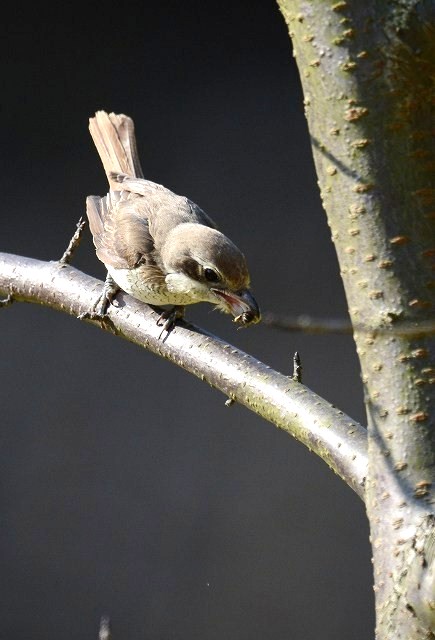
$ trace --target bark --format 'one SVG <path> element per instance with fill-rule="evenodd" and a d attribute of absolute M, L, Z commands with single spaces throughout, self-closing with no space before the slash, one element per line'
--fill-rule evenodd
<path fill-rule="evenodd" d="M 366 504 L 371 530 L 378 639 L 415 639 L 435 637 L 435 595 L 434 588 L 435 520 L 433 489 L 435 477 L 435 434 L 434 415 L 435 375 L 433 325 L 435 303 L 434 272 L 435 243 L 434 222 L 435 191 L 432 178 L 434 165 L 433 120 L 435 49 L 434 3 L 422 0 L 378 1 L 278 0 L 289 29 L 304 91 L 304 101 L 321 195 L 336 248 L 346 292 L 365 389 L 369 434 L 369 464 Z"/>
<path fill-rule="evenodd" d="M 281 374 L 234 347 L 187 323 L 179 322 L 166 339 L 158 339 L 162 329 L 155 322 L 160 316 L 148 306 L 122 293 L 116 297 L 121 306 L 109 308 L 107 322 L 88 321 L 149 350 L 173 362 L 224 393 L 232 401 L 239 402 L 296 438 L 320 456 L 359 496 L 363 498 L 367 459 L 367 443 L 366 430 L 338 409 L 292 378 Z M 8 304 L 13 300 L 37 303 L 77 316 L 90 309 L 102 290 L 103 283 L 59 262 L 46 262 L 0 253 L 0 290 Z"/>

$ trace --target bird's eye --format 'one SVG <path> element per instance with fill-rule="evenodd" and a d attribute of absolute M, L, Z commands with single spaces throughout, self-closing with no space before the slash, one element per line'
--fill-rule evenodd
<path fill-rule="evenodd" d="M 204 271 L 204 276 L 207 281 L 211 283 L 216 283 L 220 281 L 220 277 L 219 276 L 213 269 L 209 268 L 205 268 Z"/>

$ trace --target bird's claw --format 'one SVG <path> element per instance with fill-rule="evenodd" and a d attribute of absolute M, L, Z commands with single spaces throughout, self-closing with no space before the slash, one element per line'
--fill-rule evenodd
<path fill-rule="evenodd" d="M 109 274 L 107 275 L 102 292 L 100 296 L 89 311 L 84 312 L 79 315 L 78 319 L 82 320 L 86 319 L 91 320 L 98 320 L 102 322 L 106 321 L 108 317 L 107 313 L 109 306 L 119 307 L 119 302 L 114 298 L 120 289 Z"/>
<path fill-rule="evenodd" d="M 159 317 L 156 324 L 162 327 L 161 331 L 158 338 L 159 340 L 163 337 L 161 336 L 166 333 L 166 338 L 175 326 L 177 320 L 184 318 L 184 307 L 176 306 L 169 310 L 164 310 Z"/>

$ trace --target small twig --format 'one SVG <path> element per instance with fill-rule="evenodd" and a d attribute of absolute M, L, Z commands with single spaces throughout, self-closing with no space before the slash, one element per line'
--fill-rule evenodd
<path fill-rule="evenodd" d="M 273 327 L 288 331 L 302 331 L 306 333 L 317 334 L 352 334 L 352 326 L 349 320 L 345 319 L 334 319 L 330 318 L 318 319 L 313 318 L 307 315 L 301 315 L 293 317 L 282 316 L 269 312 L 265 312 L 262 317 L 262 323 L 267 326 Z"/>
<path fill-rule="evenodd" d="M 68 265 L 72 259 L 73 255 L 78 247 L 80 243 L 84 229 L 86 225 L 86 219 L 82 216 L 79 220 L 76 226 L 77 228 L 70 241 L 67 248 L 58 262 L 62 265 Z"/>
<path fill-rule="evenodd" d="M 262 324 L 270 327 L 293 332 L 300 331 L 310 334 L 335 334 L 350 335 L 354 332 L 376 332 L 377 334 L 386 333 L 404 336 L 417 336 L 426 335 L 430 336 L 435 335 L 435 322 L 432 320 L 420 321 L 409 321 L 405 322 L 401 321 L 400 317 L 389 314 L 385 317 L 386 322 L 384 327 L 373 327 L 356 324 L 352 329 L 352 325 L 349 320 L 336 318 L 322 318 L 316 319 L 307 315 L 293 316 L 282 316 L 269 312 L 265 312 L 262 317 Z"/>
<path fill-rule="evenodd" d="M 110 619 L 107 617 L 102 617 L 100 621 L 98 640 L 112 640 L 112 637 L 110 625 Z"/>
<path fill-rule="evenodd" d="M 301 360 L 298 352 L 295 352 L 293 359 L 293 373 L 292 378 L 295 382 L 302 383 L 302 369 Z"/>

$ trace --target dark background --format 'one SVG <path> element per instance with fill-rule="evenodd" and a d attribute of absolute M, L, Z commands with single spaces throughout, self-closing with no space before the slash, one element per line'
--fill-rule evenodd
<path fill-rule="evenodd" d="M 238 405 L 226 409 L 223 396 L 171 364 L 84 323 L 43 308 L 17 304 L 1 312 L 1 593 L 0 640 L 80 640 L 96 637 L 101 614 L 111 616 L 114 640 L 200 640 L 368 639 L 373 637 L 370 549 L 363 503 L 324 463 L 291 438 Z M 0 250 L 48 260 L 60 257 L 90 194 L 106 193 L 105 176 L 87 130 L 87 119 L 98 109 L 127 113 L 135 119 L 142 165 L 147 176 L 197 201 L 244 251 L 250 265 L 255 294 L 264 311 L 345 318 L 346 304 L 326 218 L 320 206 L 298 79 L 285 24 L 273 0 L 224 2 L 186 0 L 181 2 L 94 3 L 82 10 L 76 5 L 6 4 L 3 10 L 1 70 L 2 218 Z M 294 350 L 302 355 L 306 385 L 364 423 L 361 384 L 352 338 L 343 336 L 314 336 L 282 332 L 259 325 L 239 332 L 229 318 L 204 305 L 190 309 L 187 317 L 285 373 L 291 373 Z M 88 273 L 104 277 L 87 232 L 73 264 Z"/>

